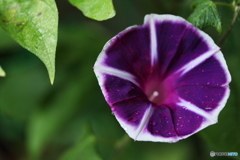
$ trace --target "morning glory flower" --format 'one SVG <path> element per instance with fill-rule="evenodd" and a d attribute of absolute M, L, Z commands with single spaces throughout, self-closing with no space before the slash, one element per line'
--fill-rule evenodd
<path fill-rule="evenodd" d="M 94 66 L 94 70 L 106 101 L 109 105 L 119 123 L 125 130 L 131 138 L 141 141 L 175 142 L 188 137 L 193 134 L 217 122 L 219 113 L 224 107 L 229 96 L 230 89 L 228 85 L 231 79 L 226 63 L 220 49 L 208 35 L 195 27 L 182 18 L 174 15 L 161 15 L 151 14 L 145 16 L 144 23 L 142 26 L 133 26 L 128 28 L 117 35 L 107 42 L 99 56 Z"/>

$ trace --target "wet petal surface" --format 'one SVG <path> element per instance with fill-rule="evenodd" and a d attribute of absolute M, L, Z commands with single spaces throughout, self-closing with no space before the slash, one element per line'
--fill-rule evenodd
<path fill-rule="evenodd" d="M 219 48 L 208 35 L 193 26 L 181 17 L 170 15 L 161 15 L 151 14 L 145 16 L 144 25 L 130 27 L 120 33 L 107 42 L 99 56 L 94 66 L 94 71 L 97 77 L 104 96 L 111 109 L 119 123 L 123 127 L 130 137 L 136 140 L 168 142 L 174 142 L 186 138 L 212 124 L 217 122 L 218 115 L 225 105 L 229 96 L 229 85 L 231 78 L 225 60 Z"/>

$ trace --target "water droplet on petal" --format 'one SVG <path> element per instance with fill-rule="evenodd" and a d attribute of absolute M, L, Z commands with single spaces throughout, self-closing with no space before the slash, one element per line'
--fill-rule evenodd
<path fill-rule="evenodd" d="M 209 107 L 204 108 L 207 110 L 211 110 L 213 108 Z"/>
<path fill-rule="evenodd" d="M 152 123 L 153 127 L 154 126 L 157 124 L 154 120 Z"/>

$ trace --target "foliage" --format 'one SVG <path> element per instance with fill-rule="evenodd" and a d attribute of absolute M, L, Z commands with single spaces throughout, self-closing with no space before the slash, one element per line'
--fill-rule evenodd
<path fill-rule="evenodd" d="M 0 26 L 14 39 L 21 45 L 33 53 L 41 59 L 47 68 L 48 70 L 51 83 L 53 83 L 55 71 L 55 52 L 57 41 L 57 26 L 58 20 L 57 9 L 54 0 L 33 1 L 23 0 L 25 1 L 19 0 L 10 0 L 6 1 L 4 0 L 0 0 Z"/>
<path fill-rule="evenodd" d="M 230 21 L 237 10 L 239 1 L 212 1 L 208 0 L 192 1 L 192 11 L 188 0 L 181 0 L 181 5 L 174 0 L 168 1 L 141 0 L 137 2 L 131 1 L 115 1 L 115 7 L 118 12 L 117 16 L 104 22 L 94 21 L 86 18 L 74 7 L 64 0 L 55 1 L 51 0 L 0 0 L 0 95 L 0 160 L 17 160 L 21 159 L 28 160 L 53 160 L 57 159 L 66 160 L 102 160 L 129 160 L 182 159 L 186 160 L 195 159 L 213 159 L 209 155 L 209 151 L 224 152 L 240 152 L 239 107 L 240 82 L 239 65 L 240 61 L 239 50 L 239 30 L 240 24 L 238 20 Z M 135 142 L 127 137 L 115 119 L 103 98 L 92 69 L 97 56 L 108 39 L 120 31 L 135 23 L 141 24 L 137 17 L 148 13 L 157 8 L 158 14 L 171 13 L 175 13 L 183 17 L 189 17 L 189 21 L 210 34 L 215 41 L 221 41 L 222 38 L 227 37 L 222 49 L 233 78 L 231 85 L 231 95 L 226 106 L 220 115 L 218 124 L 208 127 L 199 133 L 179 142 L 172 144 L 145 142 Z M 68 0 L 72 4 L 82 11 L 84 15 L 97 20 L 103 20 L 113 17 L 115 13 L 111 0 L 100 0 L 87 3 L 83 0 Z M 54 85 L 49 84 L 47 76 L 41 62 L 29 52 L 33 53 L 41 59 L 47 68 L 52 83 L 53 82 L 56 64 L 57 72 Z M 239 157 L 214 157 L 214 159 L 239 159 Z M 213 27 L 222 34 L 217 33 L 210 28 Z M 55 50 L 57 51 L 56 63 L 55 65 Z M 59 25 L 57 6 L 59 10 Z M 176 12 L 175 8 L 180 8 Z M 26 49 L 21 48 L 20 45 Z"/>
<path fill-rule="evenodd" d="M 193 7 L 194 11 L 190 16 L 188 19 L 189 21 L 197 27 L 201 29 L 204 29 L 210 26 L 211 26 L 215 27 L 218 32 L 221 33 L 222 31 L 222 29 L 220 17 L 217 10 L 216 5 L 210 0 L 199 0 L 201 1 L 197 1 L 192 4 L 192 9 Z"/>
<path fill-rule="evenodd" d="M 0 77 L 4 77 L 6 75 L 4 71 L 0 65 Z"/>
<path fill-rule="evenodd" d="M 112 2 L 111 0 L 69 0 L 70 3 L 75 6 L 82 11 L 84 15 L 90 18 L 101 21 L 104 20 L 111 18 L 116 15 L 115 14 L 115 13 Z"/>

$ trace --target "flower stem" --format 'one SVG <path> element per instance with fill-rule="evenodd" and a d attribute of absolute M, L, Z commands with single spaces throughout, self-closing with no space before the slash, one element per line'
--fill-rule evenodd
<path fill-rule="evenodd" d="M 235 8 L 233 17 L 229 27 L 219 42 L 219 46 L 222 47 L 230 33 L 235 23 L 240 11 L 240 5 L 236 5 Z"/>
<path fill-rule="evenodd" d="M 232 8 L 234 7 L 230 4 L 222 2 L 213 2 L 214 4 L 220 6 L 224 6 Z"/>
<path fill-rule="evenodd" d="M 125 148 L 130 141 L 130 139 L 128 135 L 126 133 L 120 140 L 116 142 L 114 149 L 114 153 L 112 159 L 112 160 L 116 160 L 120 157 L 119 156 L 124 148 Z"/>

